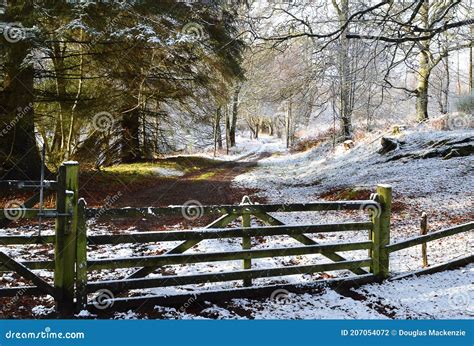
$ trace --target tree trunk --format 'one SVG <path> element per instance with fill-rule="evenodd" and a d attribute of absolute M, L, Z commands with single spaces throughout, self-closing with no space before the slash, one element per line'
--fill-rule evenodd
<path fill-rule="evenodd" d="M 232 112 L 232 118 L 230 130 L 229 134 L 230 138 L 230 144 L 233 148 L 236 144 L 235 136 L 236 134 L 236 128 L 238 112 L 238 103 L 240 90 L 240 86 L 239 86 L 235 88 L 235 89 L 233 97 Z"/>
<path fill-rule="evenodd" d="M 346 38 L 347 27 L 340 37 L 339 65 L 340 81 L 340 86 L 339 90 L 340 96 L 339 104 L 340 112 L 340 127 L 341 134 L 344 140 L 352 139 L 352 115 L 351 96 L 352 82 L 350 60 L 350 50 L 349 48 L 350 44 L 349 39 Z M 340 6 L 338 6 L 335 0 L 333 2 L 338 14 L 340 25 L 345 25 L 348 19 L 349 11 L 349 0 L 342 0 Z"/>
<path fill-rule="evenodd" d="M 473 58 L 474 60 L 473 53 L 473 45 L 474 29 L 474 25 L 471 24 L 470 28 L 471 38 L 471 44 L 469 54 L 469 90 L 472 95 L 473 91 L 473 83 L 474 85 L 473 76 Z M 472 0 L 470 2 L 470 7 L 472 10 Z"/>
<path fill-rule="evenodd" d="M 67 109 L 67 97 L 68 99 L 65 76 L 66 74 L 66 68 L 64 62 L 63 53 L 59 42 L 55 42 L 53 45 L 53 54 L 52 58 L 55 74 L 56 90 L 59 108 L 59 112 L 56 118 L 55 128 L 53 140 L 51 144 L 51 152 L 53 152 L 62 159 L 63 155 L 65 136 L 64 125 L 64 115 Z"/>
<path fill-rule="evenodd" d="M 288 107 L 285 119 L 285 123 L 286 141 L 286 148 L 289 148 L 291 144 L 290 142 L 291 140 L 291 121 L 292 111 L 292 107 L 291 100 L 288 104 Z"/>
<path fill-rule="evenodd" d="M 416 113 L 418 122 L 423 122 L 429 118 L 428 113 L 428 92 L 430 71 L 429 62 L 429 48 L 423 50 L 420 54 L 419 59 L 418 79 L 418 83 L 416 91 Z M 426 46 L 423 42 L 422 45 Z"/>
<path fill-rule="evenodd" d="M 230 142 L 230 125 L 229 112 L 229 108 L 227 105 L 225 108 L 225 126 L 226 144 L 226 154 L 229 154 Z"/>
<path fill-rule="evenodd" d="M 214 127 L 213 131 L 214 133 L 214 156 L 216 156 L 217 148 L 222 149 L 222 137 L 220 125 L 221 117 L 221 109 L 220 107 L 216 110 L 214 120 Z"/>
<path fill-rule="evenodd" d="M 73 148 L 72 149 L 73 136 L 76 136 L 75 132 L 76 116 L 75 112 L 79 102 L 82 92 L 83 87 L 84 71 L 84 55 L 85 54 L 81 54 L 80 58 L 79 67 L 79 79 L 78 83 L 76 96 L 73 104 L 71 108 L 71 112 L 69 129 L 67 143 L 67 159 L 69 160 L 72 154 Z M 82 41 L 84 38 L 84 30 L 81 29 L 81 33 L 80 35 Z M 81 45 L 80 49 L 81 53 L 83 53 L 83 49 Z"/>
<path fill-rule="evenodd" d="M 429 58 L 430 43 L 428 39 L 420 43 L 421 50 L 419 56 L 418 83 L 416 91 L 416 114 L 418 122 L 423 122 L 429 118 L 428 113 L 428 96 L 429 78 L 431 70 Z M 423 28 L 428 28 L 429 24 L 429 0 L 423 0 L 424 2 L 420 9 L 420 15 Z"/>
<path fill-rule="evenodd" d="M 247 119 L 247 123 L 250 130 L 250 135 L 251 133 L 250 139 L 255 139 L 259 136 L 258 135 L 254 126 L 254 122 L 252 118 L 248 118 L 250 119 Z"/>
<path fill-rule="evenodd" d="M 222 134 L 221 125 L 221 119 L 222 115 L 221 113 L 221 109 L 220 107 L 217 113 L 218 117 L 216 120 L 216 131 L 218 148 L 221 149 L 223 148 Z"/>
<path fill-rule="evenodd" d="M 424 74 L 426 72 L 420 69 L 419 72 L 418 84 L 416 96 L 416 112 L 418 122 L 423 122 L 429 118 L 428 113 L 428 76 Z"/>
<path fill-rule="evenodd" d="M 462 90 L 461 85 L 461 80 L 460 63 L 460 53 L 461 52 L 457 51 L 457 83 L 456 85 L 457 95 L 461 95 Z"/>
<path fill-rule="evenodd" d="M 445 66 L 445 71 L 446 83 L 443 92 L 444 108 L 443 106 L 442 114 L 447 114 L 449 110 L 449 98 L 450 80 L 449 61 L 449 55 L 446 55 L 445 59 L 445 63 L 444 68 Z"/>
<path fill-rule="evenodd" d="M 130 111 L 123 114 L 122 123 L 121 154 L 121 161 L 124 163 L 128 163 L 137 162 L 140 158 L 140 151 L 139 134 L 140 122 L 139 109 L 138 107 Z"/>
<path fill-rule="evenodd" d="M 25 65 L 25 59 L 30 52 L 31 44 L 27 39 L 14 43 L 7 42 L 1 34 L 2 43 L 5 47 L 3 89 L 0 93 L 0 160 L 1 164 L 0 173 L 0 179 L 36 180 L 40 177 L 41 161 L 36 141 L 34 122 L 34 93 L 33 85 L 34 69 L 32 64 Z M 32 15 L 33 7 L 32 1 L 25 1 L 20 5 L 8 2 L 4 19 L 8 22 L 17 22 L 22 21 L 25 26 L 29 25 L 27 18 Z"/>
<path fill-rule="evenodd" d="M 473 58 L 474 60 L 473 53 L 473 49 L 472 44 L 470 48 L 469 69 L 469 88 L 471 95 L 473 92 L 473 83 L 474 85 L 473 78 Z M 471 31 L 471 36 L 474 35 L 474 31 L 472 28 Z"/>

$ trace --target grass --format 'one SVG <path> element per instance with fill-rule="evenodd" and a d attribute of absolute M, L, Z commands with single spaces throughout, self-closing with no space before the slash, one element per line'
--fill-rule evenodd
<path fill-rule="evenodd" d="M 207 180 L 211 178 L 217 174 L 224 171 L 225 170 L 221 168 L 217 168 L 215 169 L 201 174 L 193 178 L 193 180 L 199 181 L 200 180 Z"/>
<path fill-rule="evenodd" d="M 93 176 L 93 179 L 99 183 L 130 183 L 136 181 L 146 182 L 157 178 L 175 180 L 180 178 L 179 175 L 173 176 L 160 176 L 158 169 L 167 169 L 179 172 L 183 175 L 214 167 L 222 162 L 200 157 L 194 157 L 178 156 L 168 158 L 158 159 L 153 161 L 132 163 L 128 164 L 120 164 L 103 168 L 98 172 L 90 171 L 83 174 L 84 177 Z M 214 175 L 216 172 L 206 172 L 196 178 L 197 180 L 206 179 Z"/>
<path fill-rule="evenodd" d="M 95 170 L 85 170 L 81 171 L 79 185 L 81 190 L 80 194 L 86 198 L 91 205 L 102 205 L 105 197 L 116 195 L 118 191 L 125 191 L 130 192 L 127 198 L 120 199 L 120 203 L 126 206 L 131 205 L 137 205 L 138 201 L 136 199 L 142 192 L 148 199 L 152 195 L 155 188 L 159 189 L 162 186 L 171 187 L 181 179 L 185 179 L 189 183 L 193 181 L 205 182 L 206 180 L 211 179 L 222 170 L 222 161 L 199 157 L 177 156 L 150 161 L 125 164 L 120 164 L 103 168 L 99 171 Z M 168 175 L 160 170 L 173 170 L 181 173 L 180 175 L 172 174 Z"/>

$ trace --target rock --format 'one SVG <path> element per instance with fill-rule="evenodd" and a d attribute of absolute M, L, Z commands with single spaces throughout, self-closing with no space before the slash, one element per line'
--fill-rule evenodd
<path fill-rule="evenodd" d="M 398 148 L 400 144 L 400 142 L 395 139 L 391 138 L 383 137 L 381 138 L 381 142 L 382 148 L 377 152 L 380 154 L 385 154 Z"/>
<path fill-rule="evenodd" d="M 474 153 L 474 145 L 472 145 L 458 146 L 460 145 L 452 147 L 449 152 L 442 158 L 445 159 L 449 159 L 455 157 L 459 157 L 468 156 Z"/>

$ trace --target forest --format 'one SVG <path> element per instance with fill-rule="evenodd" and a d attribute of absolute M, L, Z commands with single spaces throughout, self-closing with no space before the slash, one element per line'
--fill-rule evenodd
<path fill-rule="evenodd" d="M 473 315 L 473 241 L 474 92 L 473 61 L 474 17 L 472 0 L 0 0 L 0 207 L 0 318 L 65 318 L 258 319 L 470 319 Z M 304 291 L 298 286 L 317 280 L 345 281 L 344 285 Z M 214 289 L 226 303 L 209 304 Z M 127 310 L 134 299 L 144 301 L 138 309 Z M 358 287 L 344 286 L 355 273 Z M 242 294 L 241 300 L 228 298 L 234 289 Z M 170 308 L 163 298 L 175 294 Z M 202 300 L 190 295 L 202 288 Z M 407 277 L 417 270 L 426 270 L 419 275 Z"/>
<path fill-rule="evenodd" d="M 406 121 L 412 124 L 455 111 L 472 114 L 472 7 L 468 0 L 458 1 L 368 2 L 349 1 L 294 1 L 284 5 L 261 2 L 201 2 L 138 1 L 118 3 L 59 1 L 7 1 L 2 8 L 1 84 L 2 135 L 0 143 L 2 178 L 39 178 L 41 148 L 45 146 L 48 168 L 54 172 L 63 160 L 76 159 L 96 167 L 151 159 L 174 152 L 196 152 L 212 146 L 235 146 L 236 126 L 256 137 L 262 132 L 284 137 L 290 146 L 299 139 L 326 131 L 333 132 L 334 141 L 353 139 L 355 134 Z M 455 118 L 454 123 L 468 120 Z"/>

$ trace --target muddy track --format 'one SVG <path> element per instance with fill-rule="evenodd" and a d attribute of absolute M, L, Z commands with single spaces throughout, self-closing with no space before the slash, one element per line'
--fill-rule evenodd
<path fill-rule="evenodd" d="M 265 199 L 254 196 L 259 190 L 234 186 L 232 182 L 235 177 L 246 172 L 255 167 L 260 159 L 272 155 L 264 152 L 246 155 L 235 161 L 223 161 L 174 179 L 163 178 L 158 176 L 145 184 L 123 184 L 118 190 L 109 188 L 101 193 L 95 192 L 89 196 L 85 196 L 87 201 L 92 200 L 91 206 L 100 207 L 103 202 L 104 196 L 109 196 L 121 191 L 121 197 L 114 203 L 114 207 L 135 207 L 181 205 L 188 203 L 195 205 L 239 204 L 244 196 L 250 196 L 254 202 L 264 203 Z M 105 222 L 120 229 L 132 227 L 139 231 L 157 231 L 169 229 L 169 226 L 180 224 L 183 228 L 188 228 L 205 226 L 217 217 L 204 215 L 196 219 L 187 220 L 181 216 L 177 217 L 173 216 L 162 217 L 158 220 L 154 219 L 132 219 L 108 220 Z M 86 195 L 90 190 L 85 190 Z"/>
<path fill-rule="evenodd" d="M 257 156 L 249 155 L 237 161 L 222 162 L 207 168 L 187 174 L 173 181 L 158 181 L 154 184 L 143 189 L 137 190 L 127 197 L 127 201 L 122 201 L 122 204 L 126 202 L 130 205 L 139 205 L 143 206 L 151 205 L 156 206 L 179 205 L 191 200 L 197 201 L 203 204 L 235 204 L 240 202 L 243 196 L 255 194 L 259 190 L 253 189 L 248 189 L 232 186 L 232 182 L 235 177 L 248 171 L 257 165 L 258 160 L 269 155 L 268 153 L 262 153 Z"/>

